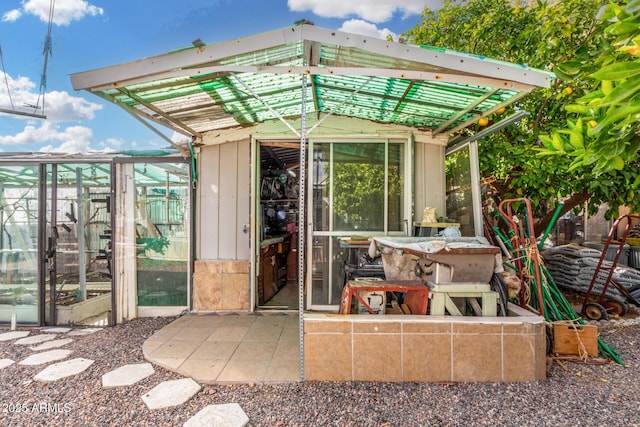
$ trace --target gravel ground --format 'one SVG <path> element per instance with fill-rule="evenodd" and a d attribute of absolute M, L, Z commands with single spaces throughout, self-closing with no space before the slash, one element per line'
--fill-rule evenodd
<path fill-rule="evenodd" d="M 547 381 L 523 383 L 465 383 L 453 384 L 431 383 L 322 383 L 316 382 L 280 384 L 206 385 L 194 398 L 179 407 L 150 411 L 139 397 L 162 381 L 180 378 L 175 374 L 156 366 L 156 373 L 131 387 L 105 390 L 101 386 L 101 375 L 124 364 L 143 362 L 142 345 L 144 340 L 173 319 L 154 318 L 137 320 L 75 339 L 67 348 L 74 350 L 73 356 L 92 359 L 96 362 L 82 374 L 52 383 L 42 383 L 31 380 L 43 367 L 13 365 L 0 371 L 0 426 L 180 426 L 206 405 L 238 402 L 249 417 L 251 426 L 575 426 L 599 426 L 603 425 L 640 426 L 640 322 L 599 322 L 599 330 L 604 341 L 621 355 L 626 367 L 613 364 L 597 365 L 566 363 L 566 370 L 554 362 Z M 18 361 L 34 352 L 8 342 L 0 342 L 0 357 Z M 58 410 L 35 410 L 47 406 Z M 17 408 L 28 408 L 18 413 Z"/>

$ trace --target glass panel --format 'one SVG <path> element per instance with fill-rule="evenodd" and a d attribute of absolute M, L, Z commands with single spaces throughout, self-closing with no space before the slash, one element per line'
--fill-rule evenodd
<path fill-rule="evenodd" d="M 11 180 L 11 185 L 0 183 L 0 322 L 9 322 L 15 313 L 17 323 L 38 323 L 38 258 L 37 253 L 39 208 L 38 203 L 38 170 L 36 166 L 10 166 L 0 168 L 0 176 L 8 175 L 19 178 Z"/>
<path fill-rule="evenodd" d="M 110 261 L 111 245 L 111 181 L 110 166 L 106 164 L 58 164 L 47 166 L 47 250 L 55 257 L 48 260 L 48 271 L 44 273 L 46 282 L 45 306 L 47 323 L 51 324 L 51 299 L 54 294 L 56 311 L 55 324 L 79 324 L 106 325 L 111 307 L 111 265 Z M 82 310 L 72 310 L 72 306 L 84 301 L 89 301 Z"/>
<path fill-rule="evenodd" d="M 138 306 L 187 306 L 188 292 L 189 223 L 189 186 L 188 165 L 184 163 L 148 163 L 135 165 L 136 207 L 135 211 L 137 256 L 137 280 Z"/>
<path fill-rule="evenodd" d="M 329 181 L 330 167 L 330 152 L 331 144 L 315 144 L 313 148 L 312 182 L 313 188 L 313 226 L 315 231 L 329 231 L 329 211 L 330 189 Z"/>
<path fill-rule="evenodd" d="M 404 226 L 404 181 L 405 177 L 404 158 L 404 144 L 398 143 L 389 143 L 388 164 L 388 231 L 405 231 Z"/>
<path fill-rule="evenodd" d="M 327 236 L 317 236 L 313 238 L 312 259 L 312 305 L 339 305 L 341 292 L 344 282 L 344 258 L 340 247 L 338 239 L 332 239 Z"/>
<path fill-rule="evenodd" d="M 468 146 L 446 157 L 446 167 L 447 197 L 446 202 L 447 218 L 452 219 L 456 222 L 460 223 L 460 231 L 463 236 L 474 236 L 474 217 L 472 197 L 471 176 L 469 151 Z"/>
<path fill-rule="evenodd" d="M 333 198 L 333 231 L 384 231 L 385 168 L 385 144 L 379 143 L 368 143 L 348 144 L 333 144 L 333 169 L 332 174 Z"/>
<path fill-rule="evenodd" d="M 339 305 L 339 300 L 345 280 L 345 265 L 346 255 L 337 236 L 347 236 L 351 233 L 366 235 L 384 232 L 404 232 L 405 222 L 405 142 L 386 143 L 382 142 L 350 142 L 314 143 L 313 150 L 312 182 L 313 186 L 313 221 L 314 231 L 312 253 L 312 287 L 311 304 L 316 306 Z"/>

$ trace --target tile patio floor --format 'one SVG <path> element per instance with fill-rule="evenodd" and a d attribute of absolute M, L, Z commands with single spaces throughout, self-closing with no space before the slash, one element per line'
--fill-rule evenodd
<path fill-rule="evenodd" d="M 266 312 L 254 313 L 231 313 L 191 314 L 180 317 L 154 334 L 146 340 L 143 346 L 144 355 L 151 362 L 203 383 L 238 383 L 285 382 L 300 381 L 298 312 Z"/>

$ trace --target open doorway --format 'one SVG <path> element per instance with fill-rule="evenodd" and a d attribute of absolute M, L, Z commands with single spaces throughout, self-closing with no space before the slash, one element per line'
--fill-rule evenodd
<path fill-rule="evenodd" d="M 258 240 L 258 251 L 256 261 L 257 274 L 255 300 L 257 309 L 299 310 L 298 277 L 298 237 L 300 173 L 300 162 L 299 143 L 284 141 L 259 141 L 259 170 L 257 174 L 260 204 L 257 210 Z"/>

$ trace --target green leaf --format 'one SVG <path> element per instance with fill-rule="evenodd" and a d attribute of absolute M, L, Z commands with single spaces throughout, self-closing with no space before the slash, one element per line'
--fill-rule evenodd
<path fill-rule="evenodd" d="M 569 105 L 565 105 L 565 111 L 569 112 L 570 113 L 575 113 L 585 115 L 593 115 L 593 110 L 590 106 L 584 105 L 571 104 Z"/>
<path fill-rule="evenodd" d="M 551 141 L 554 149 L 558 151 L 564 151 L 564 143 L 559 133 L 554 133 L 552 136 Z"/>
<path fill-rule="evenodd" d="M 640 113 L 640 104 L 633 105 L 628 105 L 615 109 L 607 114 L 604 120 L 601 121 L 593 130 L 594 135 L 599 133 L 605 128 L 613 123 L 617 122 L 631 115 L 635 114 Z"/>
<path fill-rule="evenodd" d="M 602 101 L 600 105 L 605 106 L 619 103 L 626 100 L 634 95 L 640 91 L 640 74 L 627 80 L 621 83 L 614 88 Z"/>
<path fill-rule="evenodd" d="M 619 156 L 615 156 L 611 159 L 613 163 L 613 168 L 617 170 L 622 170 L 624 167 L 625 163 L 623 159 Z"/>
<path fill-rule="evenodd" d="M 617 62 L 603 67 L 599 70 L 591 75 L 594 78 L 600 80 L 618 80 L 630 78 L 640 73 L 640 61 L 634 61 L 632 62 Z"/>

